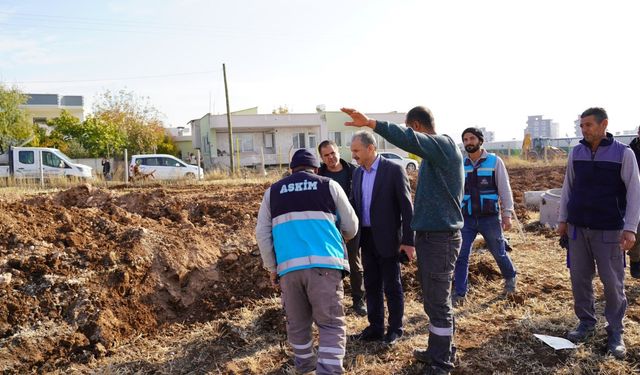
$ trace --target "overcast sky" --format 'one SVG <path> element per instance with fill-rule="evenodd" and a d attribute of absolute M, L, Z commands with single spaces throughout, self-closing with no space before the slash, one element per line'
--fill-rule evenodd
<path fill-rule="evenodd" d="M 573 120 L 589 106 L 603 106 L 609 113 L 611 131 L 634 129 L 640 124 L 640 13 L 635 1 L 575 1 L 565 0 L 511 1 L 471 0 L 447 1 L 251 0 L 195 0 L 57 1 L 3 0 L 0 4 L 0 81 L 32 93 L 53 93 L 85 96 L 86 111 L 90 111 L 93 98 L 105 90 L 127 89 L 147 98 L 164 114 L 167 126 L 180 126 L 209 112 L 225 113 L 222 63 L 226 63 L 232 111 L 257 106 L 262 114 L 284 104 L 295 113 L 315 112 L 316 105 L 325 104 L 328 111 L 347 106 L 370 112 L 407 111 L 415 105 L 425 105 L 433 110 L 439 132 L 457 136 L 466 126 L 483 126 L 495 131 L 498 140 L 521 139 L 528 115 L 542 115 L 560 123 L 562 135 L 573 135 Z"/>

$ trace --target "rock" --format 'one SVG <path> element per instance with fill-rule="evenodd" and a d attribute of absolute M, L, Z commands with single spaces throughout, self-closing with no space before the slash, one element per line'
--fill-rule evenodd
<path fill-rule="evenodd" d="M 10 273 L 2 273 L 4 274 L 0 274 L 0 286 L 5 286 L 10 284 L 12 279 L 12 274 Z"/>
<path fill-rule="evenodd" d="M 238 260 L 238 255 L 234 253 L 230 253 L 224 257 L 224 260 L 230 262 L 234 262 Z"/>

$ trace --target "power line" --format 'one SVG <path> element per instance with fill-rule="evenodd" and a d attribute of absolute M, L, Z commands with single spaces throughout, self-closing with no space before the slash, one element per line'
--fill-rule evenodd
<path fill-rule="evenodd" d="M 214 73 L 219 71 L 208 70 L 210 71 L 193 72 L 181 73 L 176 73 L 157 75 L 141 76 L 118 78 L 89 79 L 81 80 L 58 80 L 36 81 L 16 81 L 11 83 L 22 84 L 29 84 L 52 83 L 76 83 L 89 82 L 112 81 L 137 80 L 162 78 L 180 76 L 194 75 L 198 75 Z"/>

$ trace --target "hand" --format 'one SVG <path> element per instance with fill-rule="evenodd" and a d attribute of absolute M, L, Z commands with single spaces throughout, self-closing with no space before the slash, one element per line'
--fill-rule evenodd
<path fill-rule="evenodd" d="M 412 261 L 414 259 L 415 255 L 415 247 L 413 246 L 405 245 L 401 245 L 400 248 L 401 253 L 403 251 L 406 253 L 409 260 L 410 261 Z"/>
<path fill-rule="evenodd" d="M 507 231 L 511 229 L 512 228 L 512 224 L 511 217 L 509 216 L 506 216 L 502 217 L 502 227 L 503 231 Z"/>
<path fill-rule="evenodd" d="M 635 243 L 636 240 L 635 235 L 633 232 L 624 230 L 622 234 L 620 242 L 621 249 L 624 251 L 629 250 L 632 248 Z"/>
<path fill-rule="evenodd" d="M 365 115 L 361 113 L 354 109 L 346 108 L 341 108 L 341 111 L 350 116 L 353 121 L 343 123 L 347 126 L 363 127 L 365 126 L 375 130 L 376 124 L 375 120 L 369 118 Z"/>
<path fill-rule="evenodd" d="M 567 235 L 567 223 L 565 222 L 559 222 L 558 224 L 558 228 L 556 229 L 556 233 L 561 236 L 566 235 Z"/>
<path fill-rule="evenodd" d="M 279 289 L 279 283 L 278 276 L 277 272 L 270 272 L 270 279 L 271 283 L 274 288 Z"/>

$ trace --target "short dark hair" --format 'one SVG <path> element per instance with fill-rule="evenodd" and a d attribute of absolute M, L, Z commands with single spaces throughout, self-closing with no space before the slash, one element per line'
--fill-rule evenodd
<path fill-rule="evenodd" d="M 416 122 L 430 130 L 434 130 L 435 124 L 434 117 L 432 113 L 428 108 L 422 106 L 418 106 L 413 108 L 407 113 L 405 123 Z"/>
<path fill-rule="evenodd" d="M 331 140 L 323 140 L 318 146 L 318 152 L 322 158 L 322 154 L 321 149 L 330 145 L 335 147 L 338 148 L 338 147 L 335 141 Z"/>
<path fill-rule="evenodd" d="M 589 116 L 593 115 L 597 123 L 601 123 L 603 120 L 608 119 L 608 117 L 607 113 L 604 108 L 598 107 L 591 107 L 584 111 L 581 115 L 581 119 Z"/>

